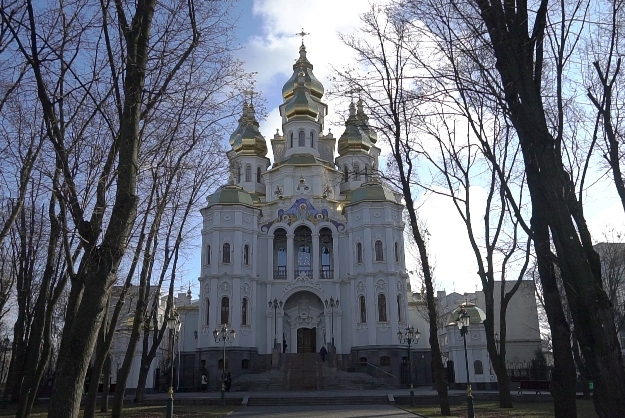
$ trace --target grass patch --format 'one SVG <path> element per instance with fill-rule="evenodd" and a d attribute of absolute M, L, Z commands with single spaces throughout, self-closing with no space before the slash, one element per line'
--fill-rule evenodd
<path fill-rule="evenodd" d="M 474 408 L 475 418 L 519 418 L 523 417 L 538 418 L 552 418 L 554 415 L 553 403 L 549 402 L 522 403 L 518 402 L 514 404 L 514 408 L 510 409 L 499 408 L 498 402 L 488 402 L 484 403 L 475 403 Z M 402 406 L 406 410 L 430 418 L 441 417 L 439 406 Z M 578 416 L 586 418 L 594 418 L 598 417 L 594 410 L 593 402 L 589 400 L 577 400 Z M 451 416 L 458 418 L 467 417 L 467 409 L 466 405 L 456 405 L 451 407 Z"/>
<path fill-rule="evenodd" d="M 177 418 L 217 418 L 222 417 L 239 408 L 235 406 L 193 405 L 174 405 L 174 416 Z M 166 414 L 166 407 L 164 403 L 162 406 L 151 406 L 133 405 L 125 406 L 123 410 L 122 417 L 127 418 L 165 418 Z M 47 406 L 35 406 L 29 418 L 47 418 Z M 12 405 L 4 409 L 0 409 L 0 417 L 6 417 L 15 416 L 16 411 L 16 407 Z M 110 408 L 108 413 L 97 412 L 96 417 L 101 418 L 110 417 Z M 83 417 L 82 410 L 78 417 Z"/>

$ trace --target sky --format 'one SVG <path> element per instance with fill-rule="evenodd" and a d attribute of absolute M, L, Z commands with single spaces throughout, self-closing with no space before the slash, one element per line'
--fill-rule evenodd
<path fill-rule="evenodd" d="M 339 33 L 348 34 L 356 32 L 359 26 L 359 16 L 369 8 L 369 2 L 361 0 L 318 0 L 311 2 L 276 0 L 242 0 L 236 4 L 236 12 L 239 16 L 237 36 L 241 47 L 237 55 L 243 60 L 246 71 L 257 73 L 254 89 L 262 94 L 268 115 L 259 124 L 270 148 L 270 139 L 281 125 L 278 107 L 282 100 L 281 89 L 292 73 L 292 66 L 298 56 L 298 50 L 303 38 L 295 34 L 303 30 L 308 33 L 304 40 L 309 61 L 313 64 L 315 76 L 323 83 L 327 92 L 332 86 L 330 79 L 334 68 L 342 68 L 353 61 L 354 55 L 339 39 Z M 435 266 L 435 284 L 438 290 L 455 291 L 460 293 L 473 292 L 481 287 L 477 273 L 477 266 L 463 224 L 449 199 L 439 195 L 430 194 L 421 197 L 419 214 L 428 232 L 430 256 Z M 612 183 L 607 180 L 593 184 L 585 198 L 585 214 L 594 240 L 599 242 L 610 227 L 625 233 L 625 215 Z M 344 103 L 340 104 L 325 95 L 324 100 L 329 106 L 325 130 L 331 129 L 335 137 L 339 137 L 343 131 L 341 119 L 347 112 Z M 190 277 L 199 277 L 199 266 L 199 249 L 198 245 L 198 256 L 190 259 Z M 473 214 L 475 220 L 483 217 L 484 209 L 478 203 Z M 407 269 L 416 269 L 416 264 L 406 251 Z M 484 189 L 476 188 L 474 201 L 480 202 L 479 196 L 486 196 Z M 412 285 L 413 291 L 422 287 L 414 275 Z M 228 131 L 224 136 L 225 141 L 229 135 Z M 268 156 L 273 156 L 270 149 Z"/>

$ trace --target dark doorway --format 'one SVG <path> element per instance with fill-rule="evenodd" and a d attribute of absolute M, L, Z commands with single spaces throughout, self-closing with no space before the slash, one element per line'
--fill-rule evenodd
<path fill-rule="evenodd" d="M 316 328 L 309 329 L 307 328 L 301 328 L 297 330 L 297 353 L 316 353 Z"/>

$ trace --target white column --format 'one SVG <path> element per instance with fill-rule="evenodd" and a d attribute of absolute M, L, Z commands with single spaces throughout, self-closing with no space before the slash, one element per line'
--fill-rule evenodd
<path fill-rule="evenodd" d="M 337 235 L 333 234 L 333 250 L 331 267 L 333 270 L 333 278 L 338 282 L 340 277 L 340 272 L 339 268 L 340 262 L 339 253 L 338 246 L 339 248 L 338 239 L 338 232 Z M 349 248 L 345 253 L 345 255 L 350 254 L 349 257 L 350 262 L 352 262 L 352 257 L 351 255 L 353 251 L 351 244 Z"/>
<path fill-rule="evenodd" d="M 368 326 L 367 328 L 369 340 L 369 344 L 372 345 L 376 344 L 377 322 L 377 301 L 375 298 L 375 293 L 374 289 L 373 276 L 367 276 L 366 279 L 366 291 L 367 313 L 367 320 Z"/>
<path fill-rule="evenodd" d="M 312 267 L 313 279 L 318 280 L 319 278 L 321 265 L 320 267 L 320 256 L 319 251 L 320 253 L 319 240 L 319 234 L 312 234 Z"/>
<path fill-rule="evenodd" d="M 288 234 L 287 237 L 287 279 L 291 281 L 294 279 L 294 275 L 295 261 L 296 251 L 294 247 L 294 234 Z"/>
<path fill-rule="evenodd" d="M 266 251 L 267 251 L 268 262 L 267 263 L 268 268 L 267 271 L 267 279 L 271 281 L 273 281 L 274 277 L 274 271 L 273 273 L 274 268 L 273 265 L 275 253 L 274 255 L 274 237 L 272 234 L 267 241 L 268 243 Z"/>

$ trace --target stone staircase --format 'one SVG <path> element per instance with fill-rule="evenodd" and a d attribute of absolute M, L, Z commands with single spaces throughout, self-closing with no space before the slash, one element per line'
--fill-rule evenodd
<path fill-rule="evenodd" d="M 282 354 L 280 370 L 273 369 L 262 373 L 242 375 L 234 379 L 232 385 L 232 392 L 279 392 L 283 391 L 352 390 L 387 389 L 397 388 L 396 383 L 390 379 L 377 378 L 365 373 L 341 371 L 330 367 L 328 362 L 322 362 L 319 355 L 315 353 L 288 353 Z"/>

